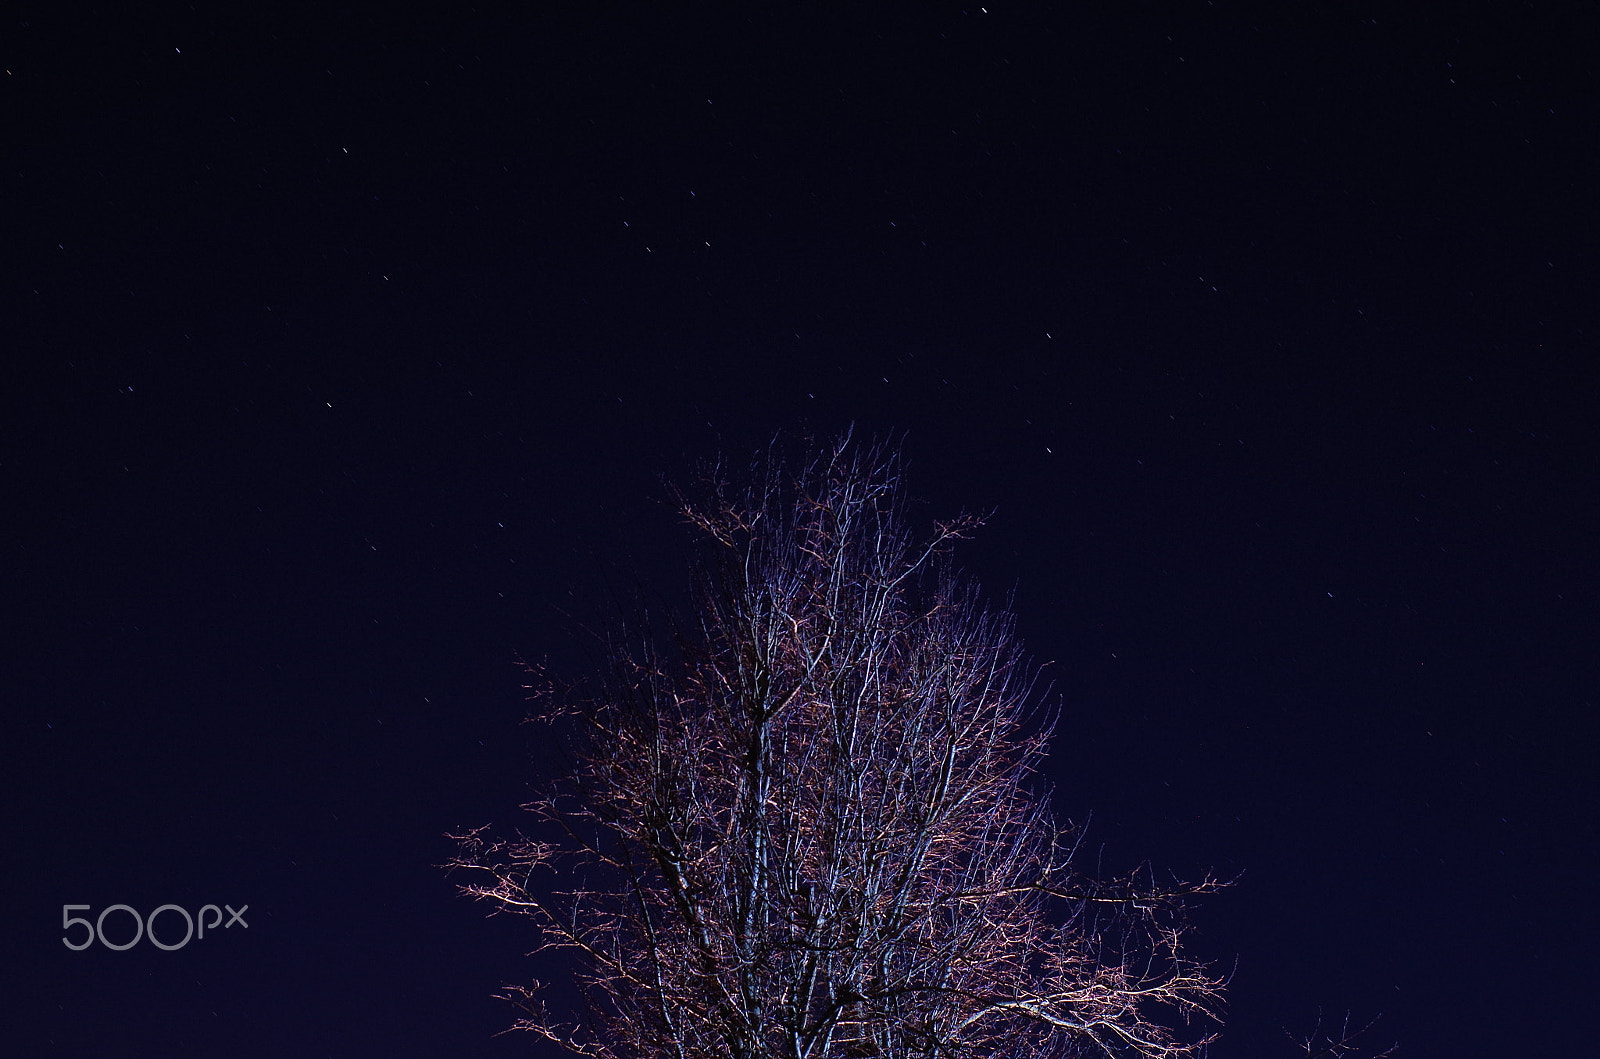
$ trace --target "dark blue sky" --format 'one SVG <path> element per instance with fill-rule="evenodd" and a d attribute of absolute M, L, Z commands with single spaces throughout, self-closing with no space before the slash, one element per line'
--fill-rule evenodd
<path fill-rule="evenodd" d="M 365 11 L 34 5 L 0 24 L 0 213 L 1 777 L 8 832 L 0 970 L 7 1039 L 28 1055 L 555 1055 L 527 1037 L 493 1037 L 513 1013 L 490 996 L 504 981 L 558 976 L 517 921 L 485 921 L 436 869 L 457 826 L 512 824 L 533 774 L 516 655 L 577 675 L 594 661 L 578 628 L 638 580 L 671 597 L 682 587 L 677 532 L 656 482 L 722 449 L 740 454 L 781 430 L 901 432 L 926 515 L 994 509 L 963 562 L 998 594 L 1013 590 L 1021 635 L 1049 669 L 1064 713 L 1050 774 L 1062 812 L 1085 820 L 1107 863 L 1244 875 L 1198 912 L 1201 949 L 1238 966 L 1220 1059 L 1284 1056 L 1281 1031 L 1350 1007 L 1417 1056 L 1579 1055 L 1588 1042 L 1596 749 L 1596 124 L 1584 45 L 1596 36 L 1592 5 L 1461 5 L 1450 15 L 1222 1 L 1212 4 L 914 6 L 838 16 L 796 5 L 668 15 L 655 5 L 373 7 Z M 175 951 L 64 948 L 61 906 L 249 904 L 246 921 Z"/>

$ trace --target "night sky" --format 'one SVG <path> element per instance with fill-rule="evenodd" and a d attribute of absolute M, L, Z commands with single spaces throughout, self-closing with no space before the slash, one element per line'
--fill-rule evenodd
<path fill-rule="evenodd" d="M 597 663 L 586 633 L 635 590 L 682 599 L 682 535 L 660 487 L 721 450 L 741 461 L 778 431 L 903 436 L 919 518 L 994 511 L 960 561 L 1014 610 L 1063 712 L 1047 779 L 1107 871 L 1139 865 L 1241 878 L 1196 911 L 1196 949 L 1235 971 L 1221 1059 L 1291 1056 L 1282 1032 L 1349 1009 L 1414 1057 L 1582 1056 L 1594 1047 L 1597 457 L 1595 5 L 1287 3 L 1006 4 L 972 6 L 406 5 L 310 14 L 279 5 L 27 3 L 0 20 L 0 774 L 5 830 L 0 950 L 0 1052 L 32 1056 L 555 1056 L 491 996 L 507 981 L 560 978 L 522 920 L 485 917 L 438 868 L 462 826 L 516 827 L 542 742 L 526 725 L 519 656 L 578 677 Z M 178 950 L 63 946 L 66 905 L 249 909 Z M 132 937 L 130 917 L 109 913 L 110 941 Z"/>

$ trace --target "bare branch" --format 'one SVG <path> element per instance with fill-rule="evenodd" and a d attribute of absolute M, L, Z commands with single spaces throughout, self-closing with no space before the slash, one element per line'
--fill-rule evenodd
<path fill-rule="evenodd" d="M 1376 1025 L 1382 1016 L 1377 1016 L 1362 1025 L 1353 1024 L 1351 1015 L 1348 1011 L 1338 1025 L 1329 1025 L 1320 1013 L 1312 1031 L 1302 1037 L 1286 1032 L 1305 1059 L 1350 1059 L 1367 1048 L 1360 1042 Z M 1366 1059 L 1387 1059 L 1398 1051 L 1398 1045 L 1391 1044 L 1381 1051 L 1370 1053 Z"/>

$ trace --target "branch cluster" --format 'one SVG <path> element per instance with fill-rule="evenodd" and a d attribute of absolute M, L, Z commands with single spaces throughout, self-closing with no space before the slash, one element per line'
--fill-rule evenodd
<path fill-rule="evenodd" d="M 582 736 L 569 772 L 527 808 L 561 835 L 554 843 L 465 833 L 455 866 L 474 873 L 463 891 L 535 920 L 547 947 L 577 953 L 590 1017 L 568 1024 L 540 1005 L 536 987 L 517 990 L 528 1011 L 520 1023 L 591 1059 L 840 1059 L 923 1056 L 1186 1056 L 1210 1039 L 1186 1027 L 1215 1020 L 1223 983 L 1183 952 L 1182 898 L 1215 888 L 1214 880 L 1162 888 L 1146 873 L 1114 881 L 1080 877 L 1071 866 L 1071 834 L 1058 827 L 1035 778 L 1052 732 L 1031 707 L 1036 672 L 1021 654 L 1009 615 L 991 609 L 952 570 L 948 550 L 980 521 L 963 517 L 920 539 L 909 530 L 896 453 L 840 443 L 793 475 L 777 459 L 761 458 L 742 489 L 713 473 L 700 499 L 679 498 L 682 515 L 701 541 L 694 621 L 669 659 L 644 642 L 610 650 L 611 669 L 596 690 L 547 696 L 538 718 L 571 722 Z"/>

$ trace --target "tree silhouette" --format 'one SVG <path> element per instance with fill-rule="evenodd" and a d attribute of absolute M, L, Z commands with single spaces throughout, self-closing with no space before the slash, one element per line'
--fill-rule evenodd
<path fill-rule="evenodd" d="M 540 687 L 535 718 L 574 733 L 569 769 L 529 805 L 547 840 L 466 832 L 452 867 L 471 873 L 462 891 L 535 920 L 545 948 L 576 953 L 588 1014 L 569 1021 L 543 1006 L 537 982 L 510 990 L 526 1014 L 516 1023 L 591 1059 L 834 1059 L 923 1057 L 1187 1056 L 1202 1050 L 1216 1021 L 1223 982 L 1185 952 L 1184 899 L 1219 887 L 1214 879 L 1163 886 L 1148 869 L 1120 878 L 1089 877 L 1074 868 L 1075 831 L 1058 827 L 1037 776 L 1054 726 L 1036 707 L 1037 669 L 1022 655 L 1008 612 L 988 604 L 951 564 L 950 549 L 982 521 L 962 516 L 918 537 L 910 527 L 897 450 L 843 439 L 796 469 L 764 452 L 743 476 L 712 468 L 698 493 L 673 495 L 697 542 L 692 617 L 664 647 L 641 631 L 608 646 L 608 668 L 588 690 Z"/>

